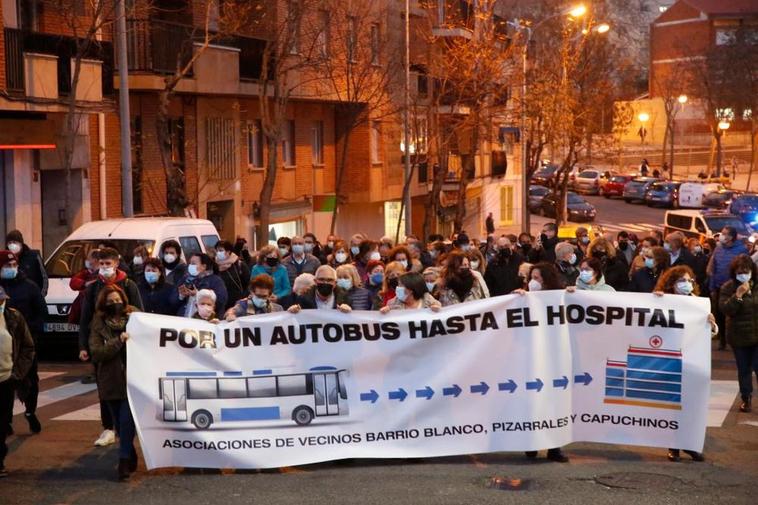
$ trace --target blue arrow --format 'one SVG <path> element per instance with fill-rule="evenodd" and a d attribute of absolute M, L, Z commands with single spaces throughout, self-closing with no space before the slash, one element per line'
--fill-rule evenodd
<path fill-rule="evenodd" d="M 565 375 L 560 379 L 554 379 L 553 382 L 553 386 L 556 388 L 561 388 L 566 389 L 568 384 L 569 384 L 569 380 Z"/>
<path fill-rule="evenodd" d="M 590 384 L 592 380 L 592 376 L 587 372 L 585 372 L 584 375 L 575 375 L 574 379 L 575 383 L 581 383 L 585 385 L 586 386 Z"/>
<path fill-rule="evenodd" d="M 511 379 L 509 379 L 509 381 L 505 383 L 499 383 L 497 388 L 501 391 L 508 391 L 511 393 L 515 392 L 517 388 L 517 384 Z"/>
<path fill-rule="evenodd" d="M 541 379 L 537 378 L 536 381 L 532 382 L 527 382 L 526 385 L 526 389 L 529 390 L 537 390 L 537 392 L 541 392 L 541 388 L 542 389 L 544 384 L 541 380 Z"/>
<path fill-rule="evenodd" d="M 369 401 L 373 404 L 374 403 L 378 400 L 379 396 L 377 392 L 376 391 L 372 389 L 369 393 L 361 393 L 360 396 L 360 400 L 363 401 Z"/>
<path fill-rule="evenodd" d="M 470 386 L 470 390 L 472 394 L 479 393 L 481 393 L 481 395 L 486 395 L 489 389 L 489 387 L 486 383 L 482 381 L 479 385 L 474 385 Z"/>
<path fill-rule="evenodd" d="M 407 392 L 402 388 L 400 388 L 396 391 L 390 391 L 388 395 L 390 400 L 395 400 L 404 401 L 407 396 Z"/>
<path fill-rule="evenodd" d="M 446 396 L 452 396 L 457 398 L 463 390 L 456 384 L 455 384 L 451 387 L 447 388 L 443 388 L 443 395 Z"/>
<path fill-rule="evenodd" d="M 434 394 L 434 390 L 431 387 L 427 386 L 425 387 L 427 388 L 423 389 L 416 390 L 416 397 L 419 398 L 425 398 L 426 400 L 430 400 Z"/>

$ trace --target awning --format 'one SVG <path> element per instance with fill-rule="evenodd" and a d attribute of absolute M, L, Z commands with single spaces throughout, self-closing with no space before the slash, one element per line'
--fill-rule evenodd
<path fill-rule="evenodd" d="M 56 133 L 54 124 L 45 120 L 21 119 L 0 119 L 0 150 L 17 149 L 56 149 L 55 139 Z"/>

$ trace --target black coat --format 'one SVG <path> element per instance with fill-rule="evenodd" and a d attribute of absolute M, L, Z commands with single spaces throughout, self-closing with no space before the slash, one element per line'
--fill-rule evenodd
<path fill-rule="evenodd" d="M 629 283 L 629 266 L 624 257 L 622 252 L 618 252 L 615 258 L 604 258 L 602 261 L 604 278 L 606 283 L 613 287 L 617 291 L 627 291 Z"/>
<path fill-rule="evenodd" d="M 227 300 L 225 310 L 233 306 L 237 301 L 246 297 L 248 293 L 248 288 L 250 280 L 250 270 L 242 261 L 238 260 L 227 269 L 218 273 L 218 275 L 223 281 L 227 291 Z"/>
<path fill-rule="evenodd" d="M 555 248 L 559 241 L 560 240 L 556 236 L 541 243 L 541 247 L 537 249 L 538 253 L 537 257 L 538 261 L 543 261 L 551 263 L 555 262 L 556 258 L 555 253 Z"/>
<path fill-rule="evenodd" d="M 644 267 L 636 271 L 632 276 L 627 291 L 643 293 L 652 293 L 660 275 L 660 271 L 656 272 L 648 268 Z"/>
<path fill-rule="evenodd" d="M 24 318 L 32 334 L 36 339 L 43 331 L 45 318 L 47 314 L 47 309 L 45 301 L 40 289 L 36 284 L 27 278 L 23 272 L 19 270 L 17 277 L 13 279 L 0 280 L 0 285 L 4 288 L 10 299 L 6 302 L 8 306 L 19 311 Z"/>
<path fill-rule="evenodd" d="M 686 249 L 682 248 L 680 250 L 678 258 L 670 266 L 687 266 L 696 271 L 696 261 L 694 256 Z"/>
<path fill-rule="evenodd" d="M 316 287 L 314 286 L 302 295 L 296 295 L 294 304 L 299 305 L 303 309 L 317 309 L 316 296 Z M 339 305 L 346 304 L 352 307 L 352 301 L 349 295 L 349 293 L 338 287 L 334 287 L 334 298 L 332 308 L 337 308 Z"/>
<path fill-rule="evenodd" d="M 709 296 L 708 288 L 707 275 L 706 271 L 709 259 L 709 256 L 703 253 L 691 255 L 693 264 L 692 267 L 695 274 L 696 280 L 700 289 L 700 296 Z"/>
<path fill-rule="evenodd" d="M 46 296 L 48 287 L 48 278 L 41 255 L 39 251 L 30 249 L 26 244 L 23 244 L 21 253 L 18 255 L 19 271 L 24 273 L 28 279 L 35 283 L 40 289 L 43 297 Z"/>
<path fill-rule="evenodd" d="M 150 284 L 143 278 L 138 284 L 140 296 L 143 306 L 145 312 L 164 315 L 175 315 L 177 311 L 177 307 L 172 296 L 173 292 L 173 286 L 169 284 L 162 278 L 158 283 Z"/>
<path fill-rule="evenodd" d="M 579 269 L 574 265 L 569 264 L 563 261 L 555 263 L 557 269 L 566 286 L 574 286 L 578 277 L 579 273 Z"/>
<path fill-rule="evenodd" d="M 496 296 L 508 294 L 514 290 L 522 287 L 522 281 L 518 274 L 519 267 L 523 262 L 523 257 L 519 254 L 514 252 L 507 260 L 496 257 L 492 262 L 488 263 L 484 276 L 485 281 L 490 292 L 490 296 Z"/>

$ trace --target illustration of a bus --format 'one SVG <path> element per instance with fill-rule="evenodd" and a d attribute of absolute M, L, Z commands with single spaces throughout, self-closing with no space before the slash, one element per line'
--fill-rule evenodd
<path fill-rule="evenodd" d="M 311 368 L 308 372 L 276 374 L 271 370 L 254 370 L 251 375 L 245 375 L 241 372 L 217 372 L 209 371 L 167 372 L 165 377 L 159 378 L 160 396 L 162 403 L 162 420 L 168 422 L 191 422 L 197 429 L 205 430 L 215 423 L 263 421 L 290 419 L 302 426 L 310 424 L 315 417 L 349 415 L 345 381 L 347 370 L 324 366 Z"/>

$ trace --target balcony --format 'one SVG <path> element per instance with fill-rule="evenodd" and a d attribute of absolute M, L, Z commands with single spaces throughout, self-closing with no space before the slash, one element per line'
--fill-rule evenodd
<path fill-rule="evenodd" d="M 61 35 L 41 33 L 11 28 L 4 28 L 5 52 L 6 87 L 10 93 L 46 98 L 68 97 L 72 91 L 72 83 L 73 63 L 77 53 L 77 39 Z M 94 93 L 90 91 L 83 97 L 81 91 L 77 92 L 77 99 L 89 100 L 93 97 L 100 98 L 104 95 L 113 95 L 113 48 L 111 42 L 101 41 L 93 41 L 83 55 L 82 66 L 83 72 L 79 79 L 89 80 L 90 74 L 97 76 L 101 83 L 101 89 Z M 49 76 L 57 89 L 49 89 L 40 97 L 40 87 L 37 81 L 44 77 L 39 72 L 49 73 L 46 68 L 54 68 L 54 75 Z M 100 75 L 94 70 L 95 66 L 100 67 Z"/>
<path fill-rule="evenodd" d="M 475 24 L 474 8 L 470 0 L 438 0 L 437 7 L 437 23 L 433 30 L 433 35 L 437 37 L 460 37 L 471 39 Z"/>
<path fill-rule="evenodd" d="M 182 24 L 152 19 L 129 19 L 127 23 L 127 42 L 129 71 L 168 74 L 174 73 L 178 65 L 185 66 L 191 58 L 194 46 L 204 40 L 204 29 Z M 239 78 L 243 80 L 256 80 L 260 78 L 263 65 L 263 56 L 266 40 L 240 36 L 214 37 L 212 46 L 235 49 L 239 54 Z"/>

